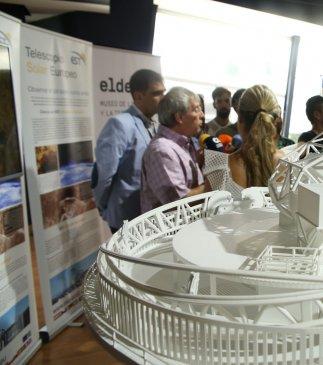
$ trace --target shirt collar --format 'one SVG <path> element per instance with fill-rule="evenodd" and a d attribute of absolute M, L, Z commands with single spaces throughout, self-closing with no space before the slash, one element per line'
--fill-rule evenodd
<path fill-rule="evenodd" d="M 148 128 L 154 124 L 154 122 L 150 119 L 146 117 L 138 107 L 134 104 L 132 106 L 140 119 L 142 119 L 143 122 L 146 128 Z"/>
<path fill-rule="evenodd" d="M 167 138 L 182 146 L 188 146 L 191 142 L 191 138 L 188 137 L 178 133 L 169 128 L 162 125 L 159 125 L 158 132 L 158 136 L 162 136 Z"/>

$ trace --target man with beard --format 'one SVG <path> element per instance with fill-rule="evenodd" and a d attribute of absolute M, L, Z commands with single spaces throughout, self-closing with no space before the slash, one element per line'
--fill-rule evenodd
<path fill-rule="evenodd" d="M 218 87 L 212 92 L 213 104 L 216 111 L 216 117 L 212 120 L 206 124 L 207 133 L 211 135 L 211 136 L 215 136 L 218 129 L 228 126 L 230 123 L 229 117 L 231 109 L 231 92 L 223 87 Z"/>

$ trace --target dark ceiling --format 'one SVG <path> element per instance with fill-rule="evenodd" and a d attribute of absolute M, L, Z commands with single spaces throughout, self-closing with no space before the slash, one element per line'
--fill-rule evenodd
<path fill-rule="evenodd" d="M 219 2 L 245 7 L 252 9 L 288 17 L 313 23 L 323 26 L 323 0 L 216 0 Z M 28 10 L 22 5 L 8 4 L 4 4 L 0 2 L 0 10 L 8 13 L 19 18 L 24 19 L 25 14 L 28 14 Z M 84 3 L 101 4 L 107 5 L 112 3 L 110 0 L 66 0 L 71 2 L 76 1 Z M 130 6 L 137 4 L 138 6 L 142 3 L 153 3 L 153 0 L 123 0 L 123 3 L 128 1 Z M 6 2 L 11 0 L 2 0 Z M 22 0 L 22 4 L 25 2 Z M 55 0 L 57 1 L 59 4 L 59 0 Z"/>

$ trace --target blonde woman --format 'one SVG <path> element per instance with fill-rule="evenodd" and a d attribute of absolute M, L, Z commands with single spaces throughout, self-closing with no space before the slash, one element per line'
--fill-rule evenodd
<path fill-rule="evenodd" d="M 230 155 L 219 152 L 209 150 L 205 150 L 205 161 L 204 174 L 206 178 L 206 189 L 211 190 L 225 190 L 231 192 L 233 198 L 239 199 L 241 196 L 241 191 L 245 188 L 253 186 L 267 186 L 268 180 L 272 173 L 279 159 L 285 155 L 283 151 L 277 149 L 276 144 L 280 134 L 282 123 L 280 115 L 281 111 L 280 107 L 274 94 L 269 88 L 263 85 L 255 85 L 244 92 L 241 97 L 239 106 L 238 119 L 238 129 L 243 141 L 242 147 L 238 150 Z"/>

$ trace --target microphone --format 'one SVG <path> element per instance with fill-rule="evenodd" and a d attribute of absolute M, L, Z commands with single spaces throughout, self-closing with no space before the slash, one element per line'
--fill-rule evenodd
<path fill-rule="evenodd" d="M 218 138 L 222 143 L 224 146 L 228 145 L 232 143 L 232 137 L 230 135 L 226 134 L 220 134 L 218 137 Z"/>
<path fill-rule="evenodd" d="M 218 138 L 221 142 L 223 144 L 223 148 L 225 153 L 230 153 L 232 141 L 232 137 L 230 135 L 226 134 L 220 134 L 218 137 Z"/>
<path fill-rule="evenodd" d="M 242 139 L 240 135 L 238 134 L 237 134 L 232 137 L 232 143 L 231 141 L 232 146 L 236 149 L 235 150 L 241 147 L 242 143 Z"/>
<path fill-rule="evenodd" d="M 224 148 L 222 143 L 219 138 L 210 136 L 209 134 L 201 134 L 199 137 L 199 143 L 202 148 L 205 148 L 211 150 L 223 152 Z"/>

